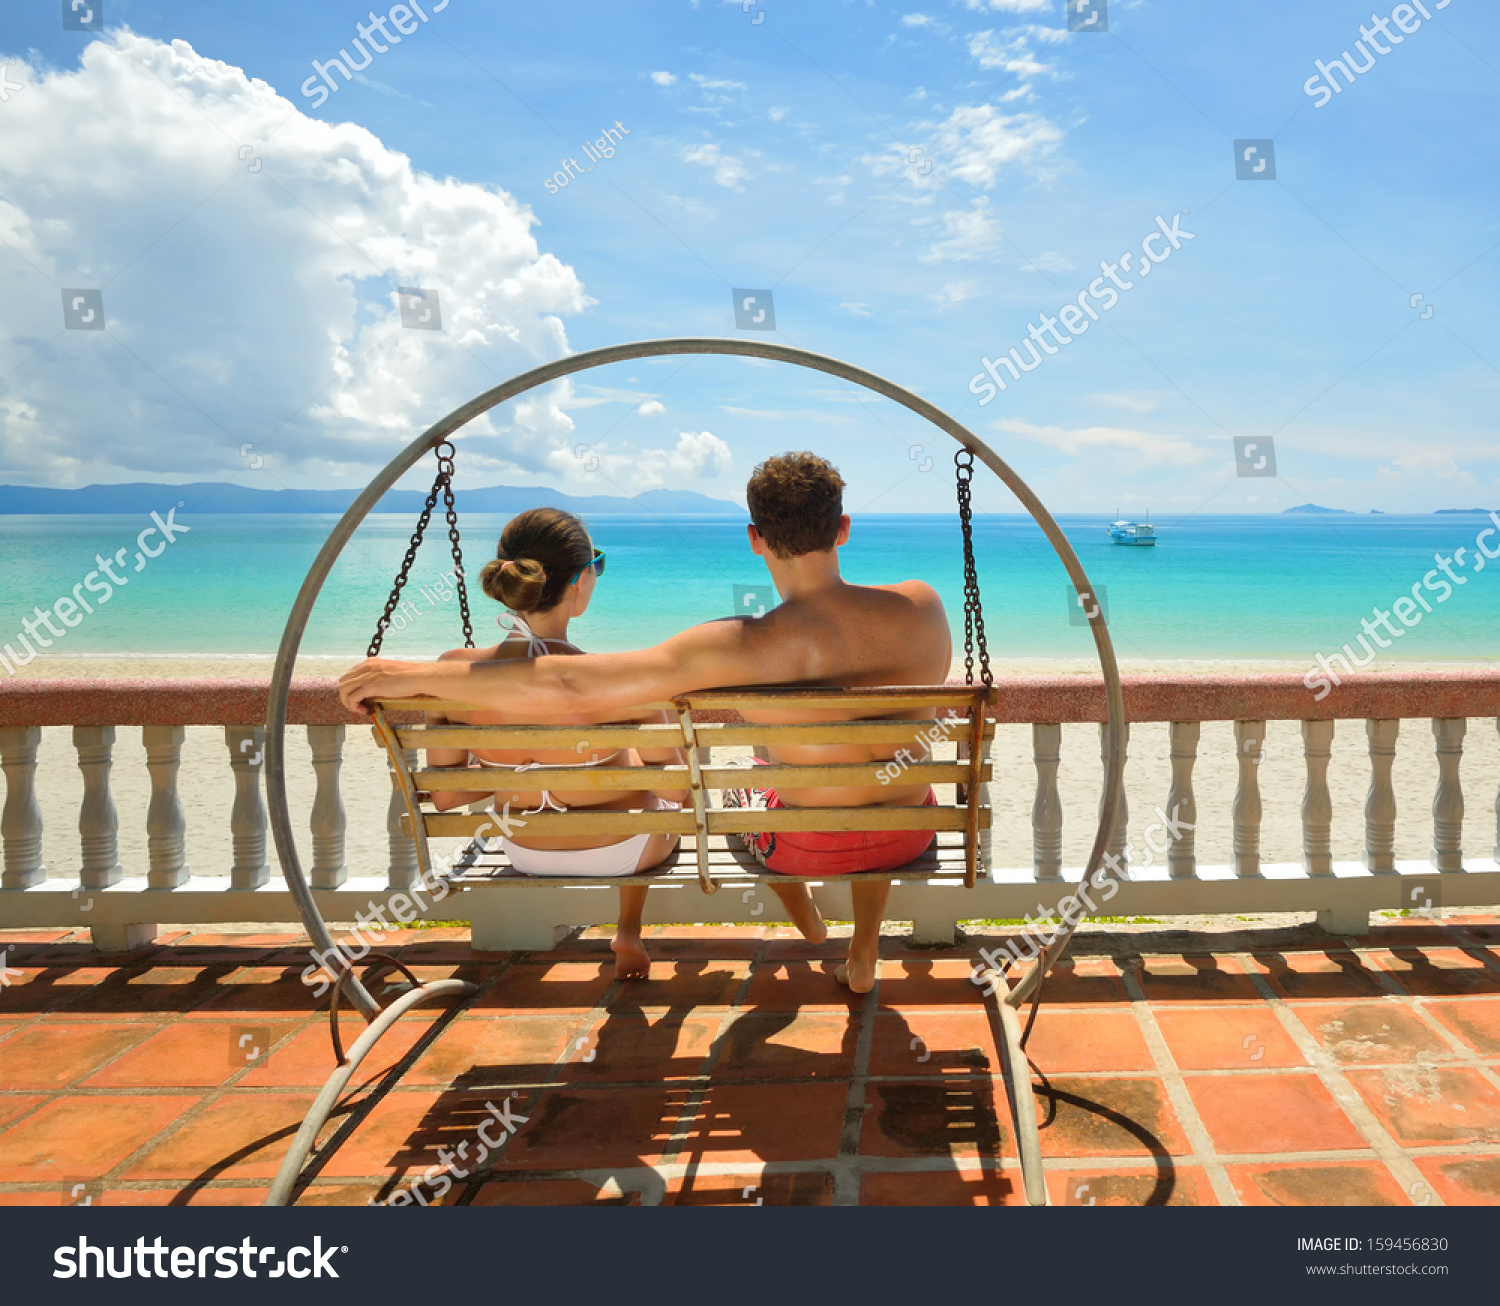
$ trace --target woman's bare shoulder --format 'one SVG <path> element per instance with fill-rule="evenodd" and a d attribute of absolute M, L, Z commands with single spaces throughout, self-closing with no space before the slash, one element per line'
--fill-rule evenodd
<path fill-rule="evenodd" d="M 497 645 L 484 648 L 457 648 L 447 650 L 438 655 L 438 661 L 486 661 L 497 660 L 501 655 L 501 646 Z"/>

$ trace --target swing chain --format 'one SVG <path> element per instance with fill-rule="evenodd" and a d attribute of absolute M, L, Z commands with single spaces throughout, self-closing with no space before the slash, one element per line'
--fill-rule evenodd
<path fill-rule="evenodd" d="M 980 676 L 986 690 L 993 686 L 972 538 L 971 482 L 973 474 L 974 452 L 966 446 L 955 454 L 958 508 L 961 529 L 964 566 L 965 668 L 966 683 L 972 684 L 974 680 L 974 655 L 976 636 L 980 661 Z"/>
<path fill-rule="evenodd" d="M 450 441 L 444 440 L 434 447 L 438 462 L 438 472 L 426 500 L 383 613 L 367 650 L 367 657 L 379 656 L 383 640 L 408 579 L 440 492 L 443 496 L 454 565 L 454 577 L 466 647 L 474 647 L 472 625 L 466 588 L 455 502 L 452 486 L 455 448 Z"/>

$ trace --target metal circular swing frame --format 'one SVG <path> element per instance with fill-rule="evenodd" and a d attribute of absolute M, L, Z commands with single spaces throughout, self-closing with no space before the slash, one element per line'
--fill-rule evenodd
<path fill-rule="evenodd" d="M 293 671 L 306 627 L 328 575 L 356 530 L 388 491 L 429 452 L 483 413 L 549 382 L 605 365 L 644 358 L 690 355 L 725 355 L 766 359 L 826 373 L 894 401 L 946 433 L 994 472 L 1042 530 L 1081 596 L 1095 592 L 1078 558 L 1054 518 L 1020 476 L 978 436 L 934 404 L 883 377 L 840 360 L 794 347 L 749 339 L 692 337 L 639 341 L 582 352 L 524 372 L 461 405 L 413 440 L 376 475 L 336 524 L 309 569 L 288 616 L 274 664 L 268 700 L 265 767 L 269 822 L 283 875 L 315 950 L 327 957 L 334 941 L 306 876 L 295 841 L 286 790 L 285 728 Z M 383 1011 L 350 966 L 340 977 L 339 987 L 369 1023 L 333 1073 L 310 1110 L 278 1172 L 265 1204 L 285 1205 L 320 1130 L 359 1063 L 403 1012 L 432 999 L 473 993 L 474 986 L 456 979 L 432 981 L 407 991 Z M 1020 1046 L 1018 1007 L 1037 991 L 1046 973 L 1063 955 L 1086 912 L 1067 919 L 1014 987 L 992 968 L 983 978 L 1006 996 L 998 1004 L 1008 1055 L 1010 1104 L 1024 1151 L 1036 1149 L 1036 1126 L 1024 1053 L 1018 1067 L 1014 1053 Z M 1116 658 L 1099 604 L 1086 605 L 1106 687 L 1105 781 L 1097 832 L 1082 880 L 1089 882 L 1101 867 L 1121 800 L 1123 781 L 1123 693 Z M 1031 1204 L 1045 1203 L 1039 1172 L 1025 1175 Z"/>

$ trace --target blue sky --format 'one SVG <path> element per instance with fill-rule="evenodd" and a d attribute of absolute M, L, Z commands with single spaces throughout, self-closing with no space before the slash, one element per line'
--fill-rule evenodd
<path fill-rule="evenodd" d="M 1110 3 L 1106 31 L 1069 33 L 1061 0 L 960 0 L 910 6 L 840 3 L 447 4 L 317 108 L 298 88 L 370 22 L 360 5 L 105 3 L 104 33 L 60 32 L 58 3 L 12 3 L 0 19 L 0 59 L 14 58 L 0 132 L 0 480 L 31 484 L 231 477 L 245 484 L 358 485 L 404 441 L 468 396 L 563 352 L 659 335 L 735 335 L 731 288 L 773 289 L 778 341 L 845 358 L 908 385 L 975 428 L 1060 512 L 1267 512 L 1309 500 L 1364 512 L 1500 505 L 1497 152 L 1500 14 L 1475 0 L 1451 0 L 1321 108 L 1302 88 L 1315 65 L 1354 52 L 1369 5 Z M 482 483 L 538 481 L 596 494 L 668 485 L 733 498 L 764 454 L 810 446 L 840 464 L 856 511 L 944 510 L 951 504 L 950 448 L 914 418 L 813 373 L 735 360 L 696 359 L 616 367 L 588 375 L 473 433 L 469 471 Z M 982 406 L 969 381 L 1013 345 L 1028 362 L 1027 325 L 1083 295 L 1099 319 Z M 1172 215 L 1192 235 L 1106 310 L 1090 282 Z M 102 285 L 109 335 L 59 331 L 57 289 Z M 399 331 L 396 284 L 438 287 L 447 332 Z M 627 131 L 611 156 L 552 193 L 546 181 L 616 121 Z M 1275 180 L 1235 180 L 1235 140 L 1273 139 Z M 1236 476 L 1233 437 L 1274 440 L 1278 477 Z M 987 484 L 979 505 L 1006 512 L 1014 501 Z"/>

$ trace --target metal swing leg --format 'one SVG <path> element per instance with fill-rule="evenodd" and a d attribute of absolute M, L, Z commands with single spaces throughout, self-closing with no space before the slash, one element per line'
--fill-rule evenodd
<path fill-rule="evenodd" d="M 1022 1045 L 1023 1035 L 1019 1013 L 1010 1001 L 1011 991 L 1005 977 L 998 970 L 990 969 L 983 973 L 997 1001 L 1001 1035 L 1002 1073 L 1012 1117 L 1027 1204 L 1031 1206 L 1051 1206 L 1046 1186 L 1041 1154 L 1035 1102 L 1028 1061 Z"/>
<path fill-rule="evenodd" d="M 290 1204 L 292 1192 L 321 1130 L 356 1069 L 381 1038 L 405 1012 L 426 1002 L 452 995 L 468 995 L 477 991 L 476 986 L 464 980 L 444 979 L 423 983 L 401 995 L 373 1019 L 329 1077 L 307 1114 L 277 1173 L 263 1206 L 284 1206 Z"/>

